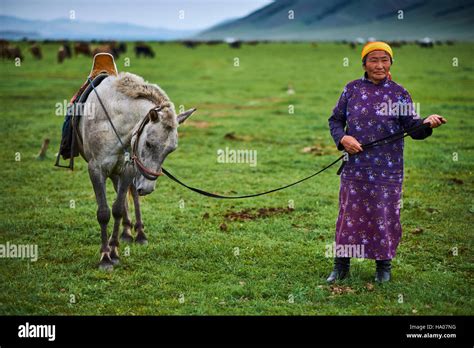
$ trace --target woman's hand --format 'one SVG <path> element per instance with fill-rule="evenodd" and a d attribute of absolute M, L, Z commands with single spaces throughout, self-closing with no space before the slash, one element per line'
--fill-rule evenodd
<path fill-rule="evenodd" d="M 357 153 L 363 151 L 361 144 L 353 137 L 348 135 L 344 135 L 340 141 L 340 142 L 344 147 L 347 152 L 352 155 Z"/>
<path fill-rule="evenodd" d="M 430 128 L 436 128 L 447 122 L 447 120 L 443 117 L 439 115 L 435 114 L 433 114 L 424 119 L 424 120 L 423 124 L 428 123 L 430 124 Z"/>

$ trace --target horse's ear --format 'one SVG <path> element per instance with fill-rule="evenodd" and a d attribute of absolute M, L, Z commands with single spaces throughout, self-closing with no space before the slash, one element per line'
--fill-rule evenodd
<path fill-rule="evenodd" d="M 151 122 L 155 122 L 158 121 L 159 118 L 158 111 L 154 108 L 149 111 L 149 117 Z"/>
<path fill-rule="evenodd" d="M 178 115 L 177 114 L 178 123 L 180 124 L 182 123 L 190 116 L 196 111 L 196 108 L 192 108 L 194 109 L 190 109 Z"/>

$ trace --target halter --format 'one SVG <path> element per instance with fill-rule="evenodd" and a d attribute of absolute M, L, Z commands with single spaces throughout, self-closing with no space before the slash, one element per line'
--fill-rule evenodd
<path fill-rule="evenodd" d="M 164 175 L 162 171 L 156 172 L 146 167 L 140 159 L 138 155 L 138 145 L 140 137 L 145 127 L 150 121 L 150 113 L 155 110 L 157 113 L 162 110 L 163 106 L 158 106 L 151 109 L 148 113 L 142 120 L 139 125 L 137 130 L 132 134 L 132 153 L 131 160 L 136 166 L 139 171 L 146 179 L 154 181 L 160 176 Z"/>

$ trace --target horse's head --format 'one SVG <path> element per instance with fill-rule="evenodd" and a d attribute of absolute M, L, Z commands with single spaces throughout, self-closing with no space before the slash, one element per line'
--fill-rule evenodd
<path fill-rule="evenodd" d="M 178 136 L 177 129 L 178 125 L 184 122 L 196 109 L 191 109 L 178 115 L 175 114 L 174 107 L 170 104 L 166 104 L 159 107 L 151 109 L 145 118 L 135 131 L 132 140 L 132 153 L 137 169 L 137 173 L 133 181 L 133 183 L 139 195 L 143 196 L 149 194 L 154 191 L 157 177 L 162 175 L 162 165 L 166 157 L 178 147 Z"/>

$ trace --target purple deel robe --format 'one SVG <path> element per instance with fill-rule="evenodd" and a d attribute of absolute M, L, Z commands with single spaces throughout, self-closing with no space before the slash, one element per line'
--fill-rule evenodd
<path fill-rule="evenodd" d="M 400 220 L 400 208 L 403 178 L 403 156 L 404 140 L 401 139 L 390 143 L 365 150 L 355 155 L 350 156 L 341 174 L 341 182 L 339 196 L 339 213 L 336 223 L 335 250 L 341 252 L 334 256 L 359 257 L 380 260 L 395 258 L 397 247 L 401 239 L 402 231 Z M 329 120 L 330 132 L 339 150 L 344 149 L 340 141 L 344 135 L 352 135 L 362 144 L 370 142 L 423 123 L 423 119 L 415 112 L 410 94 L 400 85 L 386 78 L 379 84 L 373 84 L 366 76 L 347 84 Z M 414 139 L 424 139 L 432 134 L 432 128 L 420 130 L 410 136 Z M 347 253 L 351 246 L 353 250 L 364 251 L 356 255 Z"/>

